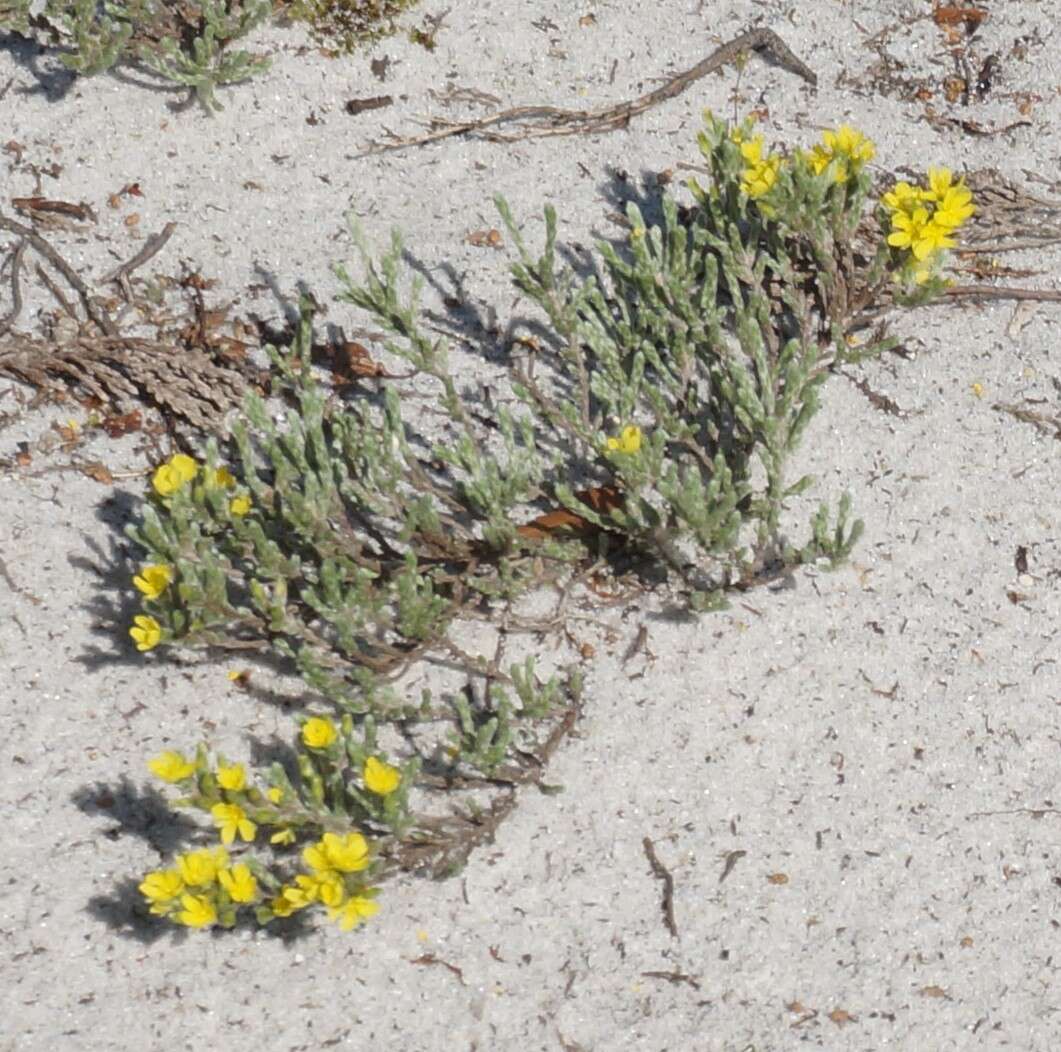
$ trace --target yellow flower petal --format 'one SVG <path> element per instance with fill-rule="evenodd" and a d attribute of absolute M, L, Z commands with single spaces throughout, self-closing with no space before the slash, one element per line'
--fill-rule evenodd
<path fill-rule="evenodd" d="M 365 786 L 369 791 L 381 796 L 385 796 L 395 791 L 401 783 L 401 774 L 398 769 L 374 757 L 369 757 L 364 765 L 363 778 Z"/>

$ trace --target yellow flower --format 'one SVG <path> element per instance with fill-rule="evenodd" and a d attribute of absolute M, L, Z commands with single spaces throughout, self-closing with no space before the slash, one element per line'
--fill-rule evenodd
<path fill-rule="evenodd" d="M 740 150 L 746 166 L 742 174 L 741 189 L 745 194 L 754 199 L 764 196 L 775 184 L 780 167 L 781 158 L 773 156 L 762 157 L 763 136 L 740 142 Z"/>
<path fill-rule="evenodd" d="M 283 888 L 277 897 L 269 902 L 269 908 L 275 917 L 287 917 L 294 913 L 300 907 L 293 901 L 285 896 L 285 892 L 289 889 Z"/>
<path fill-rule="evenodd" d="M 904 181 L 899 181 L 895 186 L 892 191 L 885 193 L 881 199 L 886 208 L 895 213 L 900 213 L 912 214 L 924 199 L 924 191 Z"/>
<path fill-rule="evenodd" d="M 855 165 L 861 165 L 873 159 L 875 155 L 875 147 L 872 141 L 868 139 L 860 132 L 845 124 L 840 126 L 836 132 L 824 131 L 822 138 L 826 148 L 835 156 L 843 156 L 847 158 Z"/>
<path fill-rule="evenodd" d="M 231 765 L 219 765 L 217 771 L 217 779 L 219 786 L 223 789 L 235 792 L 242 791 L 246 785 L 246 774 L 243 765 L 238 763 Z"/>
<path fill-rule="evenodd" d="M 641 447 L 642 435 L 641 429 L 635 425 L 631 425 L 624 428 L 619 437 L 608 437 L 607 442 L 607 450 L 614 452 L 619 452 L 625 454 L 636 454 Z"/>
<path fill-rule="evenodd" d="M 215 882 L 218 871 L 228 867 L 229 861 L 228 853 L 222 848 L 215 849 L 203 849 L 178 856 L 176 860 L 179 872 L 185 884 L 190 887 L 208 887 Z"/>
<path fill-rule="evenodd" d="M 152 479 L 153 487 L 160 496 L 167 497 L 174 493 L 196 477 L 198 470 L 198 465 L 194 459 L 184 454 L 176 454 L 157 468 Z"/>
<path fill-rule="evenodd" d="M 156 492 L 163 497 L 168 497 L 181 488 L 183 481 L 179 473 L 167 462 L 157 468 L 152 478 L 152 484 Z"/>
<path fill-rule="evenodd" d="M 266 792 L 266 796 L 272 803 L 277 804 L 281 803 L 284 797 L 284 791 L 278 787 L 271 787 Z"/>
<path fill-rule="evenodd" d="M 174 783 L 184 780 L 195 773 L 196 768 L 194 763 L 186 759 L 182 753 L 176 751 L 166 750 L 148 762 L 148 768 L 157 777 L 165 782 Z"/>
<path fill-rule="evenodd" d="M 234 498 L 230 501 L 229 508 L 231 514 L 237 517 L 242 517 L 249 513 L 252 506 L 252 502 L 249 496 L 243 495 Z"/>
<path fill-rule="evenodd" d="M 217 912 L 213 903 L 205 897 L 186 894 L 181 897 L 181 904 L 184 908 L 174 916 L 181 923 L 190 927 L 199 928 L 213 925 L 217 920 Z"/>
<path fill-rule="evenodd" d="M 953 230 L 960 226 L 975 213 L 975 208 L 971 203 L 972 193 L 965 187 L 961 185 L 949 188 L 940 200 L 932 217 L 932 221 L 940 226 Z"/>
<path fill-rule="evenodd" d="M 815 145 L 806 159 L 816 175 L 820 175 L 828 166 L 832 159 L 832 154 L 820 145 Z"/>
<path fill-rule="evenodd" d="M 892 230 L 887 239 L 889 244 L 896 247 L 913 249 L 914 245 L 921 239 L 923 230 L 928 222 L 928 213 L 926 209 L 919 207 L 911 213 L 903 212 L 895 212 L 891 219 Z"/>
<path fill-rule="evenodd" d="M 227 467 L 222 466 L 214 470 L 212 481 L 213 485 L 223 488 L 234 488 L 237 483 L 235 478 Z"/>
<path fill-rule="evenodd" d="M 317 898 L 326 906 L 334 907 L 339 905 L 343 900 L 345 892 L 341 879 L 337 873 L 319 873 L 314 875 L 317 885 Z"/>
<path fill-rule="evenodd" d="M 317 900 L 318 885 L 316 879 L 306 875 L 300 874 L 295 877 L 295 884 L 284 886 L 281 890 L 281 895 L 290 905 L 292 910 L 304 908 Z"/>
<path fill-rule="evenodd" d="M 235 804 L 216 804 L 211 809 L 211 814 L 219 830 L 222 843 L 227 846 L 235 840 L 237 833 L 245 841 L 250 842 L 254 840 L 257 829 L 256 824 L 248 818 L 243 808 Z"/>
<path fill-rule="evenodd" d="M 925 225 L 920 232 L 920 236 L 913 246 L 913 253 L 916 259 L 920 261 L 924 260 L 931 254 L 939 250 L 955 247 L 956 242 L 946 235 L 950 232 L 945 228 L 941 227 L 933 220 Z"/>
<path fill-rule="evenodd" d="M 305 722 L 302 727 L 301 736 L 304 743 L 308 748 L 323 750 L 331 746 L 336 740 L 338 733 L 335 727 L 330 720 L 320 717 L 312 717 Z"/>
<path fill-rule="evenodd" d="M 257 881 L 246 864 L 240 863 L 230 869 L 221 870 L 218 874 L 218 880 L 221 885 L 228 893 L 232 901 L 238 903 L 246 903 L 254 901 L 257 895 Z"/>
<path fill-rule="evenodd" d="M 147 901 L 151 903 L 150 912 L 156 915 L 162 915 L 167 912 L 167 908 L 172 901 L 182 894 L 185 885 L 178 870 L 158 870 L 147 874 L 139 886 L 139 890 Z"/>
<path fill-rule="evenodd" d="M 296 839 L 295 831 L 289 827 L 284 827 L 273 834 L 270 838 L 270 844 L 288 845 L 293 843 Z"/>
<path fill-rule="evenodd" d="M 780 158 L 772 158 L 755 167 L 746 169 L 742 172 L 741 190 L 749 197 L 756 200 L 766 195 L 772 188 L 776 182 L 780 166 Z"/>
<path fill-rule="evenodd" d="M 173 580 L 173 571 L 170 566 L 161 564 L 152 564 L 142 568 L 139 575 L 134 576 L 133 581 L 136 588 L 142 592 L 147 599 L 152 600 L 159 597 Z"/>
<path fill-rule="evenodd" d="M 820 175 L 830 164 L 834 164 L 834 182 L 843 183 L 853 174 L 857 174 L 863 165 L 875 156 L 875 145 L 861 133 L 847 125 L 843 125 L 835 131 L 829 130 L 823 132 L 822 143 L 813 147 L 810 154 L 804 156 L 816 175 Z"/>
<path fill-rule="evenodd" d="M 148 615 L 136 615 L 134 619 L 134 625 L 129 629 L 129 633 L 136 645 L 137 651 L 146 652 L 157 646 L 161 639 L 161 627 L 158 621 Z"/>
<path fill-rule="evenodd" d="M 365 837 L 356 831 L 342 836 L 332 833 L 325 833 L 320 841 L 306 847 L 303 852 L 303 857 L 307 865 L 317 873 L 323 873 L 334 871 L 349 873 L 365 869 L 370 863 L 369 845 Z"/>
<path fill-rule="evenodd" d="M 198 463 L 191 457 L 182 453 L 178 453 L 171 457 L 169 463 L 180 475 L 184 482 L 190 482 L 195 478 L 198 472 Z"/>
<path fill-rule="evenodd" d="M 740 151 L 742 156 L 748 167 L 755 167 L 763 163 L 762 153 L 763 145 L 763 136 L 759 135 L 750 140 L 740 140 Z"/>
<path fill-rule="evenodd" d="M 319 901 L 330 906 L 336 906 L 342 901 L 344 894 L 341 878 L 334 872 L 319 872 L 312 875 L 298 874 L 295 879 L 295 886 L 286 886 L 281 893 L 295 908 L 301 908 L 314 902 Z"/>
<path fill-rule="evenodd" d="M 928 169 L 929 190 L 924 191 L 925 199 L 932 201 L 941 201 L 953 184 L 953 176 L 951 171 L 945 167 L 937 168 L 933 167 Z M 962 185 L 960 181 L 958 186 Z"/>
<path fill-rule="evenodd" d="M 395 791 L 401 783 L 401 775 L 399 770 L 392 766 L 373 757 L 369 757 L 364 765 L 363 776 L 365 787 L 370 791 L 381 796 L 385 796 Z"/>
<path fill-rule="evenodd" d="M 350 931 L 363 919 L 375 915 L 379 909 L 379 904 L 367 896 L 353 896 L 340 905 L 328 908 L 329 920 L 338 921 L 341 930 Z"/>

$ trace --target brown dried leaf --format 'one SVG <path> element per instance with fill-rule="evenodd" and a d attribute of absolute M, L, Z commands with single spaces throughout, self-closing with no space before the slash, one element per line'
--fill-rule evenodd
<path fill-rule="evenodd" d="M 853 1022 L 857 1022 L 857 1018 L 846 1010 L 841 1008 L 836 1008 L 827 1015 L 829 1019 L 838 1026 L 842 1026 Z"/>
<path fill-rule="evenodd" d="M 467 243 L 475 247 L 489 247 L 497 250 L 503 246 L 503 240 L 499 230 L 495 228 L 490 228 L 482 230 L 471 232 L 467 235 L 465 239 Z"/>
<path fill-rule="evenodd" d="M 780 872 L 777 873 L 769 874 L 767 877 L 767 881 L 772 885 L 779 886 L 789 884 L 789 878 L 787 874 Z"/>
<path fill-rule="evenodd" d="M 971 36 L 988 16 L 988 10 L 981 8 L 953 5 L 938 5 L 933 12 L 933 19 L 940 28 L 963 26 L 967 35 Z"/>
<path fill-rule="evenodd" d="M 109 469 L 101 461 L 90 461 L 78 464 L 77 467 L 83 474 L 99 483 L 109 485 L 113 484 L 114 478 Z"/>
<path fill-rule="evenodd" d="M 142 414 L 137 408 L 125 414 L 114 414 L 106 417 L 101 421 L 101 426 L 111 438 L 117 438 L 141 430 L 142 426 Z"/>
<path fill-rule="evenodd" d="M 380 364 L 373 359 L 369 351 L 362 345 L 353 341 L 346 341 L 333 347 L 330 356 L 330 367 L 335 378 L 341 383 L 353 383 L 359 378 L 371 377 L 394 378 Z"/>
<path fill-rule="evenodd" d="M 56 432 L 60 437 L 64 447 L 68 448 L 77 445 L 81 439 L 81 435 L 79 429 L 74 421 L 70 421 L 67 425 L 60 424 L 56 422 L 52 424 L 52 430 Z"/>
<path fill-rule="evenodd" d="M 79 204 L 58 200 L 48 199 L 38 196 L 20 198 L 11 198 L 11 204 L 15 209 L 26 214 L 41 213 L 52 213 L 70 216 L 81 221 L 97 221 L 91 208 L 83 203 Z"/>
<path fill-rule="evenodd" d="M 546 513 L 517 528 L 517 533 L 526 540 L 546 540 L 558 531 L 588 532 L 596 529 L 595 525 L 583 517 L 565 508 L 561 508 Z M 576 498 L 600 515 L 604 515 L 623 506 L 623 498 L 621 492 L 613 487 L 596 487 L 576 493 Z"/>

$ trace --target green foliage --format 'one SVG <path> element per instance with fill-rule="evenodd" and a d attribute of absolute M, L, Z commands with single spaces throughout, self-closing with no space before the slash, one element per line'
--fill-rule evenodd
<path fill-rule="evenodd" d="M 207 112 L 221 108 L 214 91 L 217 87 L 246 80 L 268 69 L 269 61 L 232 46 L 272 16 L 309 23 L 316 39 L 330 41 L 343 54 L 395 31 L 394 18 L 416 0 L 296 0 L 292 3 L 251 0 L 47 0 L 41 10 L 31 17 L 31 0 L 0 0 L 0 28 L 29 36 L 36 31 L 64 49 L 60 60 L 71 70 L 90 77 L 123 63 L 139 66 L 176 85 L 190 88 Z"/>
<path fill-rule="evenodd" d="M 348 54 L 396 31 L 396 21 L 399 15 L 415 5 L 419 0 L 281 0 L 277 8 L 287 19 L 307 23 L 314 41 L 338 54 Z"/>
<path fill-rule="evenodd" d="M 853 344 L 881 303 L 918 301 L 940 287 L 940 252 L 972 208 L 968 191 L 939 168 L 924 189 L 900 184 L 868 215 L 870 143 L 851 128 L 828 134 L 812 151 L 764 156 L 762 139 L 709 117 L 700 144 L 711 179 L 687 209 L 664 196 L 655 226 L 632 204 L 626 245 L 599 244 L 596 270 L 580 275 L 558 261 L 556 211 L 546 207 L 544 248 L 535 255 L 503 198 L 496 203 L 516 251 L 513 283 L 549 320 L 548 336 L 517 341 L 531 352 L 512 356 L 509 404 L 489 413 L 455 377 L 446 340 L 430 335 L 419 314 L 420 281 L 404 282 L 400 236 L 377 261 L 354 224 L 360 276 L 337 266 L 343 300 L 369 313 L 385 333 L 384 349 L 413 369 L 402 379 L 371 369 L 372 381 L 341 394 L 325 390 L 312 364 L 313 316 L 308 298 L 291 348 L 271 348 L 275 401 L 249 396 L 223 463 L 216 440 L 206 443 L 204 464 L 180 453 L 155 470 L 141 522 L 128 531 L 148 563 L 134 580 L 145 601 L 130 633 L 142 652 L 164 645 L 225 647 L 287 657 L 308 686 L 343 713 L 339 729 L 319 716 L 303 723 L 296 781 L 276 765 L 266 795 L 226 797 L 202 750 L 194 766 L 171 753 L 159 777 L 196 784 L 183 803 L 210 812 L 228 839 L 242 834 L 238 818 L 288 834 L 375 838 L 377 865 L 451 874 L 513 805 L 517 785 L 543 785 L 540 771 L 578 713 L 581 685 L 574 677 L 541 682 L 530 659 L 503 675 L 494 661 L 465 654 L 452 639 L 456 620 L 489 618 L 504 634 L 513 602 L 546 583 L 570 588 L 573 573 L 604 557 L 668 578 L 672 593 L 696 613 L 720 609 L 731 591 L 758 585 L 805 563 L 834 567 L 847 557 L 863 531 L 845 494 L 835 512 L 822 502 L 801 545 L 789 540 L 788 505 L 813 486 L 811 477 L 790 479 L 790 458 L 809 431 L 833 368 L 886 348 L 886 339 Z M 319 899 L 352 924 L 370 907 L 365 879 L 320 885 L 320 866 L 257 910 L 260 916 Z M 440 705 L 405 701 L 389 681 L 428 656 L 465 668 L 473 682 Z M 190 906 L 173 891 L 177 878 L 163 872 L 150 888 L 170 894 L 162 914 L 185 924 L 225 923 L 232 906 L 221 893 Z M 472 790 L 466 809 L 447 816 L 412 814 L 408 793 Z M 404 759 L 392 768 L 381 759 L 376 727 L 389 724 Z M 430 429 L 406 413 L 433 398 Z M 484 808 L 481 795 L 508 786 Z"/>

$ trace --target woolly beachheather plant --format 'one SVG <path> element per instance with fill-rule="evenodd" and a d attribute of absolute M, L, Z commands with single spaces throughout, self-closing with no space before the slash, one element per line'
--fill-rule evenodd
<path fill-rule="evenodd" d="M 931 169 L 924 187 L 899 182 L 877 202 L 868 169 L 875 145 L 845 125 L 808 149 L 770 151 L 750 121 L 734 128 L 708 114 L 700 142 L 709 179 L 691 183 L 692 207 L 662 196 L 655 226 L 631 203 L 627 245 L 599 244 L 597 271 L 585 279 L 558 263 L 556 212 L 546 208 L 544 250 L 535 256 L 504 200 L 496 203 L 516 252 L 513 283 L 548 319 L 547 333 L 519 335 L 510 350 L 511 383 L 498 408 L 485 406 L 455 379 L 446 342 L 427 333 L 418 311 L 419 284 L 403 285 L 401 238 L 376 262 L 355 225 L 361 277 L 340 266 L 341 299 L 368 312 L 388 335 L 384 349 L 413 367 L 417 388 L 379 368 L 340 396 L 324 389 L 311 364 L 312 315 L 307 302 L 294 346 L 271 352 L 282 416 L 252 395 L 223 462 L 215 442 L 200 461 L 179 453 L 154 471 L 141 523 L 129 532 L 145 555 L 133 582 L 144 603 L 129 632 L 141 652 L 165 645 L 229 647 L 271 653 L 292 661 L 310 689 L 343 712 L 340 724 L 321 714 L 304 720 L 291 773 L 274 766 L 266 789 L 229 764 L 164 752 L 152 769 L 186 793 L 180 802 L 209 814 L 226 851 L 244 851 L 267 835 L 272 849 L 301 854 L 304 871 L 272 877 L 264 861 L 220 859 L 210 880 L 189 881 L 178 866 L 147 877 L 143 889 L 153 911 L 192 927 L 231 923 L 241 907 L 266 920 L 319 904 L 347 927 L 374 910 L 372 879 L 432 824 L 409 813 L 406 800 L 428 755 L 447 772 L 447 789 L 527 777 L 526 756 L 552 749 L 578 691 L 514 668 L 511 699 L 492 665 L 457 648 L 449 633 L 454 619 L 475 617 L 512 627 L 514 603 L 543 583 L 559 586 L 594 559 L 670 580 L 672 599 L 698 612 L 808 561 L 836 565 L 862 532 L 845 496 L 834 513 L 822 503 L 802 544 L 792 543 L 787 506 L 814 481 L 789 477 L 789 460 L 818 410 L 821 388 L 835 368 L 889 347 L 880 336 L 855 348 L 855 337 L 886 303 L 922 303 L 944 287 L 940 266 L 973 207 L 969 190 L 946 169 Z M 388 681 L 432 654 L 486 677 L 491 686 L 478 700 L 461 691 L 443 705 L 405 699 Z M 399 721 L 407 753 L 393 765 L 374 745 L 376 721 Z M 434 391 L 436 413 L 426 434 L 421 400 Z"/>

